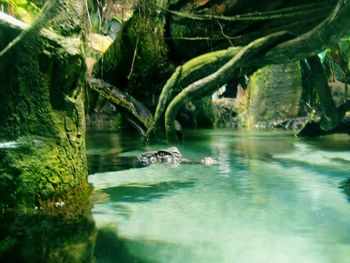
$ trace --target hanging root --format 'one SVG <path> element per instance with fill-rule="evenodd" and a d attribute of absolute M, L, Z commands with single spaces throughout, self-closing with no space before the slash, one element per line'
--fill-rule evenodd
<path fill-rule="evenodd" d="M 187 86 L 193 82 L 210 74 L 217 70 L 234 56 L 240 49 L 240 47 L 230 47 L 230 48 L 223 50 L 207 53 L 203 55 L 193 58 L 184 64 L 176 68 L 175 72 L 171 76 L 166 83 L 162 91 L 158 101 L 157 107 L 155 112 L 154 121 L 150 128 L 147 132 L 147 137 L 158 133 L 163 130 L 162 128 L 164 125 L 164 117 L 166 109 L 171 101 L 183 88 Z"/>

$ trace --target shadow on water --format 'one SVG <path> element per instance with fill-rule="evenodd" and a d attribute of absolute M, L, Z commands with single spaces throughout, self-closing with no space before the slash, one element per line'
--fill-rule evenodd
<path fill-rule="evenodd" d="M 332 134 L 334 135 L 330 135 L 318 137 L 310 137 L 302 138 L 302 141 L 312 146 L 317 149 L 322 150 L 333 151 L 337 152 L 338 151 L 345 151 L 345 152 L 349 150 L 350 136 L 346 134 Z"/>
<path fill-rule="evenodd" d="M 146 240 L 132 240 L 121 238 L 118 235 L 117 231 L 118 225 L 115 229 L 109 226 L 106 226 L 99 229 L 98 230 L 96 241 L 95 250 L 96 263 L 112 263 L 116 262 L 125 263 L 152 263 L 145 258 L 145 253 L 129 253 L 130 242 L 133 246 L 135 243 L 139 245 L 136 247 L 142 247 L 150 245 L 154 245 L 152 241 Z M 111 187 L 101 190 L 101 193 L 107 194 L 109 198 L 108 203 L 139 203 L 152 201 L 152 200 L 169 196 L 174 194 L 181 189 L 194 187 L 195 183 L 191 182 L 167 181 L 169 182 L 163 182 L 141 185 L 124 185 L 115 187 Z M 134 256 L 139 254 L 139 257 Z M 163 243 L 158 245 L 164 245 Z"/>
<path fill-rule="evenodd" d="M 350 163 L 350 161 L 346 159 L 335 157 L 324 158 L 332 163 L 328 165 L 324 164 L 317 164 L 309 163 L 306 161 L 288 159 L 278 158 L 270 154 L 266 154 L 258 159 L 268 163 L 276 163 L 285 168 L 286 169 L 297 167 L 301 167 L 304 171 L 308 171 L 318 175 L 330 176 L 336 178 L 336 177 L 341 178 L 347 178 L 349 174 L 348 168 L 347 168 Z M 339 186 L 344 192 L 347 196 L 347 198 L 350 202 L 350 178 L 342 181 Z"/>
<path fill-rule="evenodd" d="M 101 131 L 99 130 L 95 131 L 89 130 L 86 135 L 88 154 L 95 153 L 119 153 L 137 150 L 142 150 L 144 146 L 143 138 L 138 135 L 140 134 L 129 132 L 131 131 L 118 133 L 114 131 Z"/>
<path fill-rule="evenodd" d="M 156 198 L 160 198 L 174 194 L 180 189 L 193 187 L 196 184 L 193 182 L 187 182 L 172 181 L 168 182 L 162 182 L 154 184 L 143 185 L 131 186 L 122 186 L 107 188 L 102 191 L 110 196 L 110 201 L 121 202 L 147 202 L 152 200 Z"/>
<path fill-rule="evenodd" d="M 340 188 L 343 189 L 344 193 L 346 194 L 349 201 L 350 203 L 350 178 L 346 180 L 341 183 Z"/>
<path fill-rule="evenodd" d="M 128 252 L 127 246 L 124 240 L 119 238 L 113 229 L 105 227 L 98 230 L 96 241 L 95 251 L 96 263 L 151 263 L 137 258 L 136 258 Z"/>
<path fill-rule="evenodd" d="M 167 242 L 159 240 L 141 239 L 136 238 L 126 239 L 118 237 L 116 230 L 110 227 L 104 227 L 100 229 L 99 228 L 97 236 L 95 250 L 96 263 L 154 263 L 154 253 L 157 253 L 157 250 L 162 250 L 161 254 L 167 251 L 177 251 L 179 256 L 180 255 L 184 257 L 188 256 L 188 258 L 193 254 L 190 248 L 184 245 L 177 243 Z"/>

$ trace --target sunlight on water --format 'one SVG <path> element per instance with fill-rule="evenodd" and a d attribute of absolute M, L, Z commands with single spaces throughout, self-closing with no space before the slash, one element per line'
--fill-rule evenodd
<path fill-rule="evenodd" d="M 350 176 L 348 169 L 350 161 L 350 136 L 338 136 L 309 140 L 295 138 L 279 133 L 264 132 L 224 131 L 197 131 L 188 137 L 186 143 L 178 146 L 183 155 L 195 161 L 209 155 L 220 162 L 216 165 L 206 166 L 199 164 L 184 164 L 176 166 L 160 165 L 116 171 L 108 170 L 108 161 L 104 161 L 105 171 L 90 175 L 90 181 L 96 189 L 95 201 L 93 212 L 98 228 L 108 227 L 123 241 L 128 252 L 142 262 L 281 262 L 348 262 L 350 255 L 350 203 L 339 185 Z M 121 145 L 119 151 L 125 155 L 142 152 L 142 143 L 134 140 L 126 143 L 127 147 Z M 105 148 L 100 151 L 96 145 L 92 152 L 101 155 L 106 154 Z M 164 145 L 154 145 L 143 148 L 148 150 L 164 148 Z M 101 256 L 96 262 L 111 262 Z M 94 140 L 94 136 L 90 136 L 88 140 Z"/>

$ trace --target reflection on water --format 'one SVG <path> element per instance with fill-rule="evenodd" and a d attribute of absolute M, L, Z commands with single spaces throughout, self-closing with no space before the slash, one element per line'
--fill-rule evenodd
<path fill-rule="evenodd" d="M 145 166 L 138 160 L 136 156 L 135 157 L 131 156 L 119 156 L 119 154 L 115 153 L 111 154 L 103 154 L 105 155 L 97 154 L 90 154 L 89 157 L 89 162 L 88 164 L 89 172 L 93 174 L 96 173 L 106 172 L 111 171 L 115 171 L 124 170 L 132 168 L 140 168 Z"/>
<path fill-rule="evenodd" d="M 75 211 L 70 211 L 62 207 L 54 211 L 47 212 L 33 209 L 32 211 L 3 211 L 0 215 L 0 262 L 16 262 L 20 263 L 29 262 L 70 263 L 91 262 L 95 262 L 94 249 L 97 229 L 91 215 L 91 207 L 81 207 Z"/>
<path fill-rule="evenodd" d="M 166 148 L 164 144 L 145 145 L 138 137 L 122 136 L 112 133 L 96 132 L 88 135 L 90 180 L 95 189 L 92 199 L 94 204 L 93 209 L 87 196 L 74 196 L 71 207 L 68 202 L 49 211 L 38 209 L 15 211 L 1 207 L 0 214 L 0 262 L 55 262 L 140 263 L 188 263 L 277 262 L 291 262 L 344 263 L 350 260 L 350 175 L 349 171 L 350 155 L 350 136 L 339 135 L 310 139 L 298 139 L 284 133 L 216 130 L 187 133 L 186 143 L 177 146 L 185 157 L 196 161 L 208 156 L 218 160 L 218 164 L 210 166 L 199 164 L 174 165 L 158 164 L 140 168 L 134 161 L 136 156 L 144 151 Z M 7 189 L 1 189 L 3 197 Z"/>
<path fill-rule="evenodd" d="M 315 262 L 347 262 L 350 257 L 350 204 L 346 194 L 349 188 L 350 137 L 343 135 L 330 136 L 313 139 L 301 139 L 292 137 L 285 133 L 267 132 L 214 130 L 214 131 L 195 131 L 186 138 L 185 144 L 177 146 L 186 158 L 197 160 L 209 155 L 219 161 L 219 165 L 205 166 L 200 164 L 172 166 L 162 165 L 152 165 L 148 167 L 123 170 L 116 160 L 124 156 L 135 156 L 146 150 L 165 148 L 163 144 L 145 146 L 141 141 L 112 134 L 100 134 L 101 148 L 96 141 L 96 134 L 89 137 L 89 157 L 90 167 L 99 167 L 91 170 L 90 181 L 96 189 L 95 202 L 93 213 L 98 229 L 105 231 L 98 238 L 100 245 L 96 247 L 96 262 L 122 262 L 118 249 L 126 262 Z"/>
<path fill-rule="evenodd" d="M 117 236 L 114 229 L 109 227 L 104 227 L 99 229 L 96 240 L 95 255 L 97 259 L 97 262 L 110 263 L 147 263 L 145 260 L 138 259 L 129 252 L 125 243 L 122 239 Z"/>

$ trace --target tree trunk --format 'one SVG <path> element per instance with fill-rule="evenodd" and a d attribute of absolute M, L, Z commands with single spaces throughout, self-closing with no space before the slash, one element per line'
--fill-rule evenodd
<path fill-rule="evenodd" d="M 114 86 L 118 86 L 122 91 L 126 91 L 138 100 L 142 100 L 147 107 L 153 110 L 155 103 L 155 98 L 159 94 L 164 83 L 171 73 L 173 69 L 168 57 L 168 47 L 165 41 L 165 16 L 155 7 L 166 7 L 168 1 L 160 0 L 152 0 L 150 1 L 140 1 L 137 6 L 131 19 L 126 22 L 117 38 L 94 68 L 94 77 L 102 79 Z"/>
<path fill-rule="evenodd" d="M 68 205 L 74 195 L 72 193 L 77 190 L 82 194 L 90 189 L 87 180 L 86 154 L 85 147 L 84 92 L 85 63 L 81 47 L 86 10 L 84 1 L 52 0 L 43 9 L 45 13 L 41 14 L 33 26 L 25 30 L 14 23 L 1 22 L 0 26 L 14 33 L 7 38 L 7 42 L 20 32 L 17 38 L 13 41 L 1 52 L 0 61 L 0 78 L 2 82 L 0 90 L 0 168 L 0 185 L 2 189 L 0 197 L 0 208 L 7 208 L 44 207 L 53 208 L 56 201 L 64 201 Z"/>
<path fill-rule="evenodd" d="M 317 93 L 323 112 L 320 122 L 320 128 L 325 131 L 328 131 L 333 129 L 338 125 L 345 115 L 346 112 L 340 112 L 337 108 L 333 100 L 330 88 L 328 84 L 328 80 L 325 73 L 319 57 L 312 57 L 308 59 L 308 60 L 312 73 L 314 81 L 315 89 Z"/>

